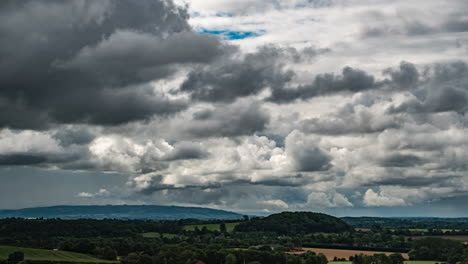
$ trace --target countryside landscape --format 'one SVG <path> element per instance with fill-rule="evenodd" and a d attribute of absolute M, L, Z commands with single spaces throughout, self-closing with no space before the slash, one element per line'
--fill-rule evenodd
<path fill-rule="evenodd" d="M 468 0 L 0 0 L 0 264 L 468 264 Z"/>
<path fill-rule="evenodd" d="M 180 264 L 193 263 L 234 264 L 238 263 L 285 264 L 365 264 L 369 263 L 388 264 L 411 264 L 466 263 L 468 255 L 468 218 L 402 218 L 348 217 L 338 218 L 326 214 L 310 212 L 284 212 L 263 217 L 257 217 L 232 213 L 231 218 L 216 219 L 214 215 L 225 216 L 227 212 L 211 209 L 157 206 L 162 214 L 151 219 L 111 219 L 102 214 L 98 216 L 88 215 L 87 219 L 73 219 L 73 216 L 79 215 L 90 209 L 85 206 L 62 206 L 58 208 L 34 208 L 37 217 L 23 218 L 12 217 L 0 219 L 0 262 L 13 263 L 23 262 L 28 263 L 169 263 Z M 161 220 L 168 211 L 183 211 L 188 216 L 201 209 L 214 219 L 196 219 L 192 218 Z M 144 208 L 151 212 L 152 206 L 95 206 L 91 209 L 95 212 L 130 212 Z M 38 215 L 48 215 L 59 210 L 63 218 L 43 218 Z M 21 255 L 19 259 L 15 262 L 15 254 Z"/>

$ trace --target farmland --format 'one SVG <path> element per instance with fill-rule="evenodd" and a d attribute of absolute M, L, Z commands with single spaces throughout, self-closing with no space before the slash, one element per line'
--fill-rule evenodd
<path fill-rule="evenodd" d="M 395 253 L 393 252 L 380 252 L 372 251 L 352 250 L 334 249 L 312 248 L 302 248 L 302 250 L 298 251 L 288 252 L 291 254 L 302 254 L 308 251 L 312 251 L 318 254 L 320 253 L 324 254 L 327 258 L 327 259 L 331 261 L 332 260 L 336 257 L 342 259 L 342 258 L 349 259 L 349 257 L 356 255 L 362 254 L 366 255 L 383 254 L 389 255 Z M 409 257 L 406 253 L 402 253 L 402 256 L 406 259 L 410 258 Z"/>
<path fill-rule="evenodd" d="M 319 213 L 305 212 L 286 212 L 262 218 L 253 218 L 242 221 L 236 220 L 227 221 L 222 219 L 209 221 L 192 219 L 174 221 L 122 220 L 111 219 L 99 220 L 82 219 L 78 220 L 46 219 L 0 219 L 0 242 L 2 246 L 0 260 L 7 258 L 10 253 L 17 251 L 24 252 L 28 261 L 52 261 L 64 263 L 114 263 L 119 261 L 123 264 L 152 263 L 188 264 L 200 260 L 207 264 L 225 263 L 225 258 L 238 260 L 231 263 L 239 264 L 253 262 L 264 264 L 278 263 L 323 264 L 328 260 L 335 264 L 353 264 L 349 262 L 350 256 L 364 254 L 355 261 L 361 264 L 370 263 L 376 259 L 384 263 L 392 252 L 411 252 L 411 260 L 435 260 L 431 262 L 407 262 L 404 264 L 431 264 L 447 262 L 455 253 L 458 260 L 468 259 L 468 250 L 462 243 L 468 235 L 458 232 L 455 240 L 443 238 L 454 238 L 455 233 L 445 234 L 441 232 L 425 233 L 398 231 L 393 232 L 385 228 L 374 227 L 357 231 L 351 226 L 337 218 Z M 226 233 L 219 231 L 223 223 L 226 227 Z M 311 251 L 325 255 L 313 255 Z M 404 258 L 409 259 L 408 254 L 402 254 Z M 383 251 L 384 255 L 373 256 Z M 429 236 L 444 236 L 442 238 Z"/>
<path fill-rule="evenodd" d="M 161 234 L 156 232 L 147 232 L 142 234 L 142 237 L 147 238 L 161 238 Z M 175 234 L 166 233 L 162 233 L 162 237 L 165 238 L 171 239 L 178 238 L 186 238 L 186 237 L 181 235 Z"/>
<path fill-rule="evenodd" d="M 455 240 L 463 242 L 468 242 L 468 235 L 444 235 L 440 236 L 412 236 L 410 237 L 414 240 L 426 238 L 431 237 L 436 237 L 446 239 Z"/>
<path fill-rule="evenodd" d="M 88 255 L 78 253 L 56 250 L 49 250 L 28 248 L 8 246 L 0 246 L 0 260 L 4 260 L 8 258 L 8 255 L 14 252 L 19 251 L 25 253 L 25 260 L 40 261 L 67 262 L 95 263 L 119 263 L 116 261 L 108 261 L 95 258 Z"/>
<path fill-rule="evenodd" d="M 220 224 L 200 224 L 198 225 L 188 225 L 184 226 L 184 230 L 189 231 L 195 231 L 197 227 L 201 230 L 204 226 L 205 227 L 210 231 L 220 231 Z M 226 228 L 227 232 L 231 232 L 233 231 L 235 226 L 236 226 L 241 222 L 234 222 L 232 223 L 225 223 Z"/>
<path fill-rule="evenodd" d="M 409 228 L 408 231 L 415 232 L 428 232 L 431 230 L 424 228 Z M 458 232 L 463 231 L 460 229 L 440 229 L 441 232 L 445 233 L 454 232 Z M 388 230 L 393 231 L 397 231 L 402 229 L 397 229 L 393 228 Z"/>

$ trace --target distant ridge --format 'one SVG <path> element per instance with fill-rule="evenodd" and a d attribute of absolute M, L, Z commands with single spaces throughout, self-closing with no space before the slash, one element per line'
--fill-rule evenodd
<path fill-rule="evenodd" d="M 195 207 L 168 206 L 152 205 L 121 205 L 83 206 L 62 206 L 40 207 L 11 210 L 0 210 L 0 218 L 51 218 L 74 219 L 102 219 L 106 218 L 111 219 L 138 219 L 161 220 L 196 219 L 206 220 L 213 219 L 239 219 L 243 216 L 237 213 L 221 210 L 207 208 Z"/>

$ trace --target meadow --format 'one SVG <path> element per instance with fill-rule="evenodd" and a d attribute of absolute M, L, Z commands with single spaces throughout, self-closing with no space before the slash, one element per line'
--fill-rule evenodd
<path fill-rule="evenodd" d="M 103 260 L 87 255 L 78 253 L 56 250 L 52 250 L 38 249 L 18 247 L 8 246 L 0 246 L 0 260 L 6 260 L 11 253 L 19 251 L 25 253 L 25 260 L 38 261 L 68 262 L 91 263 L 118 263 L 118 261 L 111 261 Z"/>
<path fill-rule="evenodd" d="M 377 252 L 373 251 L 353 250 L 334 249 L 314 248 L 302 248 L 302 250 L 300 251 L 288 252 L 291 254 L 302 254 L 306 252 L 307 251 L 312 251 L 318 254 L 321 253 L 325 255 L 329 261 L 331 261 L 336 257 L 342 259 L 342 258 L 349 259 L 349 257 L 356 255 L 362 254 L 372 256 L 370 255 L 379 254 L 384 254 L 389 255 L 395 253 L 393 252 Z M 404 253 L 402 253 L 402 255 L 405 259 L 409 259 L 409 258 L 408 254 Z M 414 264 L 418 264 L 416 263 L 411 263 Z"/>
<path fill-rule="evenodd" d="M 205 227 L 210 231 L 220 231 L 220 224 L 202 224 L 200 225 L 187 225 L 182 228 L 187 231 L 195 231 L 196 227 L 197 228 L 201 230 L 204 226 Z M 228 232 L 233 232 L 235 226 L 236 226 L 241 222 L 235 222 L 231 223 L 225 223 L 227 233 Z"/>

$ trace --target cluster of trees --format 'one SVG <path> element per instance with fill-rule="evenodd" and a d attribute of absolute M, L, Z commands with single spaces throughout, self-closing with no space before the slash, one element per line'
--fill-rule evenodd
<path fill-rule="evenodd" d="M 283 212 L 283 213 L 271 215 L 264 218 L 254 218 L 250 221 L 239 224 L 235 227 L 235 231 L 240 232 L 271 232 L 282 235 L 297 235 L 318 232 L 332 233 L 347 232 L 353 231 L 352 227 L 341 219 L 326 214 L 307 212 Z"/>
<path fill-rule="evenodd" d="M 384 254 L 374 254 L 373 256 L 369 256 L 361 254 L 360 255 L 356 255 L 350 258 L 353 264 L 403 264 L 405 259 L 401 256 L 403 255 L 395 253 L 397 254 L 392 254 L 388 256 Z"/>
<path fill-rule="evenodd" d="M 301 255 L 295 255 L 287 254 L 281 251 L 244 249 L 235 250 L 218 248 L 214 246 L 206 248 L 202 250 L 191 245 L 187 244 L 178 244 L 180 245 L 164 246 L 158 254 L 152 255 L 141 253 L 133 253 L 121 259 L 122 264 L 152 264 L 163 263 L 180 264 L 195 263 L 218 264 L 307 264 L 328 264 L 327 258 L 321 254 L 318 255 L 311 251 Z"/>
<path fill-rule="evenodd" d="M 10 218 L 8 219 L 0 219 L 0 237 L 20 238 L 25 237 L 39 238 L 60 236 L 79 237 L 127 237 L 136 236 L 144 232 L 152 232 L 179 233 L 183 232 L 183 226 L 177 221 L 159 221 L 137 220 L 119 220 L 109 219 L 101 220 L 85 219 L 73 220 L 51 219 L 34 219 Z"/>
<path fill-rule="evenodd" d="M 449 263 L 468 262 L 468 249 L 466 249 L 462 243 L 458 241 L 439 238 L 430 237 L 428 238 L 420 239 L 414 241 L 412 249 L 409 253 L 410 259 L 415 260 L 434 260 L 445 261 Z"/>
<path fill-rule="evenodd" d="M 406 217 L 408 218 L 400 217 L 401 218 L 395 217 L 390 218 L 376 217 L 343 217 L 342 219 L 348 223 L 355 227 L 364 228 L 370 228 L 376 224 L 380 225 L 384 228 L 405 229 L 439 229 L 468 230 L 468 218 L 430 218 Z"/>

